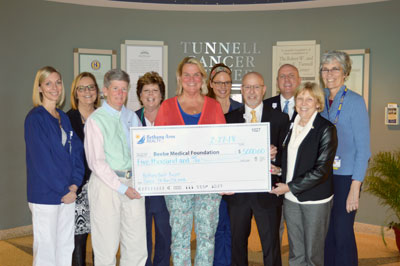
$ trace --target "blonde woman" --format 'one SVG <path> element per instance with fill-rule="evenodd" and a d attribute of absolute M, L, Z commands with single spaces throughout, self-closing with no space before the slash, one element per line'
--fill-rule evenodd
<path fill-rule="evenodd" d="M 33 233 L 34 240 L 33 247 L 33 265 L 71 265 L 72 254 L 74 247 L 74 217 L 76 192 L 82 181 L 84 172 L 82 143 L 76 135 L 66 114 L 57 108 L 64 101 L 64 89 L 61 74 L 52 67 L 47 66 L 40 69 L 36 75 L 33 88 L 33 103 L 34 107 L 28 114 L 25 120 L 25 132 L 27 175 L 27 190 L 29 206 L 32 213 Z"/>
<path fill-rule="evenodd" d="M 294 125 L 285 142 L 282 158 L 282 171 L 273 166 L 273 172 L 282 172 L 284 183 L 278 183 L 271 193 L 285 196 L 283 211 L 287 226 L 289 242 L 289 265 L 307 265 L 324 266 L 324 249 L 325 237 L 328 230 L 330 213 L 333 195 L 333 163 L 338 142 L 335 126 L 319 114 L 324 108 L 324 94 L 322 89 L 315 84 L 308 82 L 295 93 L 295 107 L 298 114 L 294 120 Z"/>
<path fill-rule="evenodd" d="M 165 196 L 167 207 L 170 214 L 171 235 L 172 240 L 171 249 L 174 265 L 191 265 L 190 246 L 190 242 L 193 220 L 194 217 L 195 228 L 197 239 L 197 247 L 195 261 L 195 265 L 200 265 L 204 266 L 213 264 L 214 246 L 214 237 L 218 221 L 218 210 L 221 198 L 220 194 L 214 193 L 212 194 L 203 194 L 175 195 Z M 220 104 L 215 100 L 206 96 L 207 92 L 206 80 L 207 76 L 203 67 L 197 59 L 189 57 L 185 57 L 180 63 L 176 73 L 178 86 L 177 89 L 177 96 L 164 101 L 159 109 L 155 123 L 156 126 L 169 125 L 219 124 L 225 123 L 224 115 Z"/>

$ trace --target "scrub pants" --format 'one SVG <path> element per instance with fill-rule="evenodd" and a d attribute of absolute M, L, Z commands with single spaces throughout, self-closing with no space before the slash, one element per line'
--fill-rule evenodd
<path fill-rule="evenodd" d="M 169 222 L 169 214 L 166 205 L 165 201 L 164 196 L 149 196 L 145 198 L 146 218 L 147 240 L 147 246 L 148 256 L 146 266 L 169 266 L 171 253 L 170 249 L 171 243 L 171 228 Z M 154 256 L 153 263 L 151 259 L 152 251 L 152 226 L 153 218 L 154 216 L 155 232 L 155 239 Z"/>
<path fill-rule="evenodd" d="M 219 220 L 215 236 L 215 242 L 214 261 L 213 266 L 231 266 L 231 238 L 230 219 L 229 215 L 226 201 L 222 198 L 219 209 Z"/>
<path fill-rule="evenodd" d="M 70 266 L 72 262 L 72 253 L 74 249 L 75 208 L 75 203 L 53 205 L 29 203 L 29 207 L 32 213 L 33 235 L 33 266 Z"/>

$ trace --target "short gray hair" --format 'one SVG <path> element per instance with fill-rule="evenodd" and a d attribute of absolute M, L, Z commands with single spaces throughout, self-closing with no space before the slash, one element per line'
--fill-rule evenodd
<path fill-rule="evenodd" d="M 344 52 L 335 50 L 330 50 L 322 55 L 320 67 L 320 71 L 321 70 L 323 65 L 327 63 L 330 63 L 335 60 L 339 62 L 343 70 L 346 77 L 350 75 L 352 64 L 351 60 L 348 54 Z"/>
<path fill-rule="evenodd" d="M 115 80 L 124 81 L 128 83 L 129 86 L 130 80 L 129 76 L 125 71 L 118 69 L 112 69 L 107 72 L 104 77 L 104 84 L 103 82 L 104 87 L 108 88 L 113 80 Z"/>

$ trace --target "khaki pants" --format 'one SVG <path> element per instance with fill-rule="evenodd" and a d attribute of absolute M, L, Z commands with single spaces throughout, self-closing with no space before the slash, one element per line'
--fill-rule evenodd
<path fill-rule="evenodd" d="M 91 227 L 91 233 L 93 250 L 95 254 L 95 266 L 111 266 L 116 265 L 116 255 L 119 245 L 121 254 L 120 266 L 138 266 L 145 265 L 147 257 L 146 238 L 145 209 L 144 198 L 131 200 L 126 195 L 122 195 L 105 184 L 102 180 L 92 173 L 89 183 L 88 191 L 89 199 Z M 129 185 L 130 180 L 120 178 L 121 182 Z"/>

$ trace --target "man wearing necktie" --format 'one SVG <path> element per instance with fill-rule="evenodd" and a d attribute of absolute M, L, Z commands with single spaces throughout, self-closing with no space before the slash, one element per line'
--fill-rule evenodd
<path fill-rule="evenodd" d="M 278 72 L 277 81 L 277 85 L 280 91 L 279 95 L 264 100 L 264 104 L 268 106 L 273 109 L 281 111 L 284 113 L 288 114 L 290 121 L 293 122 L 295 117 L 297 113 L 294 108 L 295 105 L 294 100 L 294 96 L 297 90 L 301 83 L 301 79 L 299 75 L 298 69 L 294 66 L 290 64 L 284 64 L 279 68 Z"/>
<path fill-rule="evenodd" d="M 281 266 L 281 259 L 279 239 L 279 230 L 282 208 L 282 198 L 265 192 L 261 193 L 237 193 L 233 195 L 225 195 L 224 197 L 228 204 L 228 211 L 230 216 L 232 239 L 232 266 L 237 266 L 248 265 L 248 239 L 251 229 L 251 219 L 254 214 L 262 246 L 264 265 Z M 288 116 L 263 104 L 263 99 L 266 89 L 262 75 L 256 72 L 251 72 L 244 75 L 242 82 L 241 90 L 244 102 L 244 106 L 225 115 L 227 123 L 245 123 L 266 122 L 270 122 L 270 144 L 276 146 L 278 151 L 275 157 L 274 164 L 280 165 L 281 148 L 289 126 L 289 121 Z M 278 181 L 278 176 L 272 175 L 272 186 Z"/>

